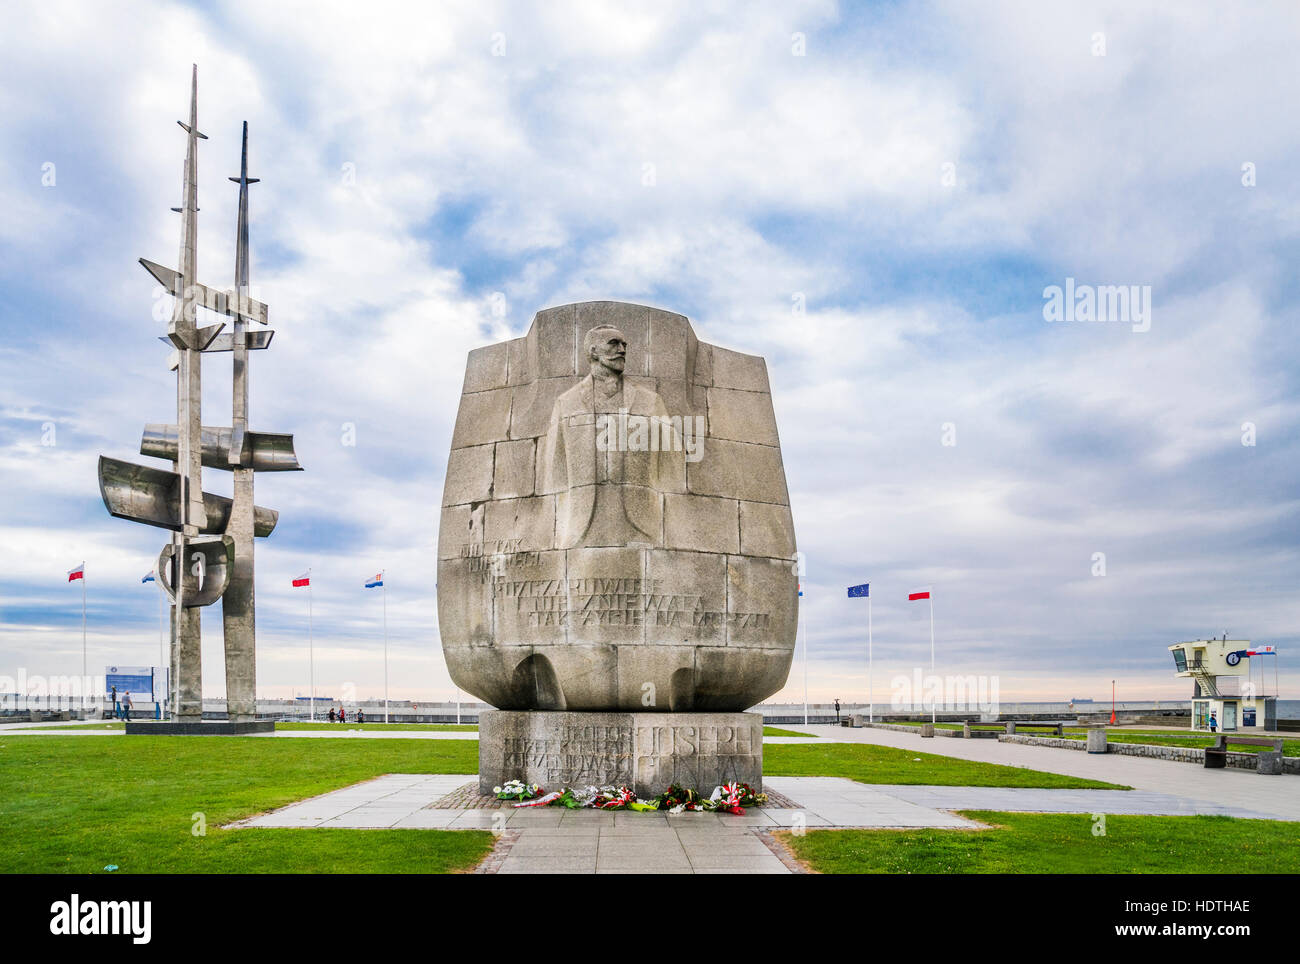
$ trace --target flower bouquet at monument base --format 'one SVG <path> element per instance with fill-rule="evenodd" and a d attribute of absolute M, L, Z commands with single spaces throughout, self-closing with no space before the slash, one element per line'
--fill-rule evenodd
<path fill-rule="evenodd" d="M 494 793 L 498 799 L 507 800 L 528 800 L 537 796 L 541 791 L 541 787 L 536 784 L 528 785 L 516 779 L 508 781 L 502 786 L 494 787 Z"/>
<path fill-rule="evenodd" d="M 743 815 L 745 806 L 761 806 L 767 802 L 767 794 L 755 793 L 748 784 L 733 782 L 716 787 L 708 798 L 704 798 L 694 789 L 672 784 L 664 792 L 649 800 L 638 799 L 631 788 L 624 786 L 589 786 L 578 788 L 568 787 L 547 793 L 537 784 L 525 784 L 519 780 L 512 780 L 493 790 L 498 799 L 516 801 L 513 806 L 517 808 L 557 805 L 570 809 L 629 810 L 645 812 L 664 811 L 674 814 L 686 812 L 720 812 Z"/>

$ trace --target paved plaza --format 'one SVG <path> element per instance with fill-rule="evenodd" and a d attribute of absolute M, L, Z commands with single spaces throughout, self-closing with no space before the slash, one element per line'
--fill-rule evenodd
<path fill-rule="evenodd" d="M 960 808 L 1049 813 L 1178 815 L 1213 814 L 1266 819 L 1268 814 L 1148 791 L 1028 789 L 1024 788 L 871 785 L 840 778 L 812 777 L 767 777 L 764 786 L 799 806 L 751 808 L 744 814 L 605 812 L 557 808 L 439 807 L 440 800 L 477 783 L 477 775 L 418 775 L 390 774 L 234 824 L 234 828 L 485 829 L 495 832 L 500 840 L 484 868 L 492 873 L 790 873 L 796 866 L 770 836 L 770 830 L 814 828 L 905 829 L 909 828 L 982 829 L 980 824 L 951 812 Z"/>

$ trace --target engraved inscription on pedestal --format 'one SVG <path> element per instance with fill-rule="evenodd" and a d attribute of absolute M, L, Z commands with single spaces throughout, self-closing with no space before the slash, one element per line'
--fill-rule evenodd
<path fill-rule="evenodd" d="M 591 785 L 630 786 L 641 797 L 651 797 L 674 783 L 708 793 L 719 784 L 735 780 L 761 790 L 762 718 L 756 713 L 665 713 L 509 711 L 489 711 L 480 715 L 480 788 L 486 793 L 510 779 L 521 779 L 550 790 Z"/>
<path fill-rule="evenodd" d="M 632 727 L 625 725 L 562 724 L 542 737 L 522 736 L 503 738 L 502 765 L 507 773 L 534 773 L 537 781 L 549 786 L 570 786 L 591 783 L 626 785 L 632 782 Z"/>

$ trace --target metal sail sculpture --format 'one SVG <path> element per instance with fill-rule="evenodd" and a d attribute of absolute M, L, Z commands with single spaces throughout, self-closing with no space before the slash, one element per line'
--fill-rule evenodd
<path fill-rule="evenodd" d="M 248 328 L 269 323 L 267 306 L 249 296 L 248 185 L 258 181 L 247 176 L 247 123 L 244 127 L 240 177 L 230 179 L 240 185 L 234 287 L 227 292 L 211 288 L 196 281 L 198 140 L 207 138 L 197 128 L 197 66 L 193 73 L 189 124 L 178 122 L 188 135 L 181 208 L 174 208 L 182 217 L 179 269 L 173 270 L 141 258 L 140 263 L 175 299 L 165 341 L 174 347 L 168 366 L 177 372 L 177 423 L 145 425 L 140 454 L 172 461 L 171 471 L 100 456 L 99 465 L 100 492 L 110 515 L 171 530 L 173 536 L 160 555 L 157 574 L 171 601 L 171 700 L 173 719 L 184 724 L 202 721 L 201 608 L 222 599 L 228 715 L 232 723 L 252 723 L 256 713 L 254 538 L 271 534 L 279 513 L 253 504 L 253 476 L 258 471 L 300 471 L 291 435 L 251 432 L 248 428 L 248 351 L 268 348 L 274 332 Z M 232 352 L 232 420 L 230 428 L 203 426 L 201 416 L 201 360 L 204 352 Z M 203 466 L 233 472 L 233 499 L 202 492 Z M 233 331 L 223 334 L 224 320 L 202 328 L 198 324 L 199 307 L 233 319 Z"/>

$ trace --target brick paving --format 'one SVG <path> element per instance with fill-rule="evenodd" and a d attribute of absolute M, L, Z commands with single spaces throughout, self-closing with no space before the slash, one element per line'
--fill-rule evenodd
<path fill-rule="evenodd" d="M 495 874 L 499 872 L 502 865 L 509 856 L 513 845 L 520 839 L 521 831 L 506 831 L 499 832 L 493 849 L 474 870 L 473 874 Z"/>
<path fill-rule="evenodd" d="M 449 810 L 514 810 L 513 801 L 501 800 L 490 794 L 483 795 L 479 792 L 477 778 L 427 805 L 426 809 Z M 768 799 L 764 806 L 785 809 L 799 809 L 799 805 L 780 793 L 770 789 L 766 791 Z"/>

